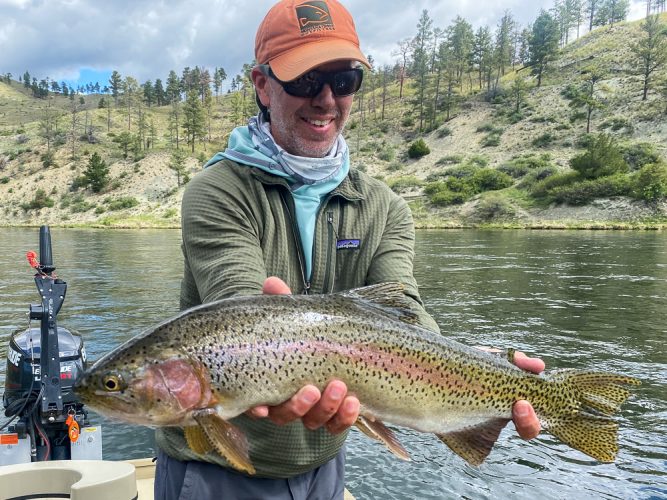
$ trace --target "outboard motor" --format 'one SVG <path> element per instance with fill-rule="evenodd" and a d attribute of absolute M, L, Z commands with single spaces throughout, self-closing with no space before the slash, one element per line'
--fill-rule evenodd
<path fill-rule="evenodd" d="M 34 252 L 28 252 L 27 256 L 31 265 L 36 271 L 34 278 L 42 303 L 30 305 L 30 325 L 24 330 L 15 332 L 11 337 L 7 354 L 7 365 L 3 403 L 6 417 L 12 418 L 7 434 L 0 434 L 0 443 L 4 446 L 0 451 L 0 464 L 28 461 L 63 460 L 74 458 L 101 459 L 101 429 L 90 427 L 87 412 L 73 392 L 74 383 L 86 368 L 86 356 L 81 336 L 75 332 L 57 325 L 56 318 L 65 298 L 67 283 L 56 277 L 52 256 L 50 232 L 46 225 L 40 228 L 40 261 Z M 33 320 L 38 321 L 39 327 L 31 326 Z M 82 431 L 86 434 L 85 439 L 79 440 Z M 25 455 L 29 449 L 29 460 Z"/>

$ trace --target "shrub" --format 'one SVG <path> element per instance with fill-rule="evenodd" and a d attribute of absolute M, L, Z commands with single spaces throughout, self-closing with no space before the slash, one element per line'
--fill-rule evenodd
<path fill-rule="evenodd" d="M 404 127 L 410 127 L 414 126 L 415 122 L 414 123 L 414 118 L 410 116 L 405 116 L 400 124 Z"/>
<path fill-rule="evenodd" d="M 466 164 L 454 167 L 448 170 L 447 173 L 449 176 L 457 178 L 468 178 L 473 176 L 480 168 L 479 166 L 468 164 L 466 161 Z"/>
<path fill-rule="evenodd" d="M 652 202 L 667 198 L 667 164 L 662 162 L 646 165 L 640 169 L 635 178 L 635 197 Z"/>
<path fill-rule="evenodd" d="M 425 195 L 430 196 L 446 189 L 447 189 L 445 182 L 441 181 L 436 181 L 434 182 L 430 182 L 424 186 L 423 190 Z"/>
<path fill-rule="evenodd" d="M 415 176 L 404 176 L 392 179 L 388 182 L 388 186 L 395 192 L 399 193 L 408 189 L 421 186 L 424 183 Z"/>
<path fill-rule="evenodd" d="M 529 168 L 524 165 L 517 165 L 511 162 L 502 165 L 497 168 L 498 171 L 507 174 L 513 178 L 518 179 L 524 176 L 529 172 Z"/>
<path fill-rule="evenodd" d="M 448 127 L 444 126 L 437 130 L 437 137 L 440 138 L 444 138 L 449 136 L 452 134 L 452 130 Z"/>
<path fill-rule="evenodd" d="M 482 155 L 473 155 L 465 160 L 465 165 L 475 167 L 485 167 L 489 165 L 489 160 L 486 156 Z"/>
<path fill-rule="evenodd" d="M 426 155 L 430 154 L 430 149 L 426 143 L 423 139 L 418 139 L 411 144 L 408 150 L 408 156 L 413 159 L 421 158 Z"/>
<path fill-rule="evenodd" d="M 477 127 L 476 131 L 477 133 L 484 132 L 491 132 L 495 131 L 495 127 L 493 124 L 489 123 L 485 123 Z"/>
<path fill-rule="evenodd" d="M 458 164 L 462 162 L 463 160 L 463 156 L 461 155 L 448 155 L 437 160 L 436 165 L 443 165 Z"/>
<path fill-rule="evenodd" d="M 36 209 L 38 210 L 46 207 L 50 208 L 54 206 L 54 200 L 47 196 L 45 190 L 40 188 L 36 191 L 33 199 L 28 203 L 20 205 L 25 210 L 31 210 Z"/>
<path fill-rule="evenodd" d="M 464 203 L 468 199 L 464 193 L 457 192 L 453 192 L 445 189 L 436 193 L 429 198 L 430 202 L 434 205 L 439 206 L 447 206 L 455 204 L 460 204 Z"/>
<path fill-rule="evenodd" d="M 112 200 L 107 203 L 109 210 L 114 211 L 131 208 L 139 205 L 139 201 L 133 197 L 121 197 L 116 199 Z"/>
<path fill-rule="evenodd" d="M 536 138 L 532 142 L 533 146 L 542 148 L 550 145 L 557 138 L 549 132 L 545 132 L 547 133 L 542 134 Z"/>
<path fill-rule="evenodd" d="M 40 158 L 44 167 L 47 168 L 51 166 L 55 166 L 55 154 L 52 150 L 47 152 L 43 153 Z"/>
<path fill-rule="evenodd" d="M 81 213 L 86 212 L 90 210 L 95 207 L 96 207 L 96 204 L 88 202 L 84 200 L 83 200 L 75 202 L 71 205 L 71 209 L 70 209 L 72 213 Z"/>
<path fill-rule="evenodd" d="M 511 161 L 511 163 L 517 166 L 524 166 L 530 170 L 553 166 L 551 162 L 551 157 L 548 153 L 538 154 L 528 154 L 513 158 Z"/>
<path fill-rule="evenodd" d="M 454 192 L 464 193 L 468 197 L 472 196 L 476 191 L 475 185 L 472 181 L 472 177 L 470 178 L 465 178 L 449 177 L 444 181 L 447 190 Z"/>
<path fill-rule="evenodd" d="M 631 135 L 634 131 L 634 127 L 632 123 L 627 118 L 623 117 L 613 117 L 604 121 L 600 126 L 601 129 L 610 129 L 615 132 L 623 130 L 625 134 Z"/>
<path fill-rule="evenodd" d="M 9 183 L 10 179 L 9 177 L 5 176 L 1 178 L 0 177 L 0 182 L 1 184 L 5 184 Z"/>
<path fill-rule="evenodd" d="M 514 207 L 507 199 L 497 195 L 490 195 L 492 196 L 487 196 L 480 200 L 479 204 L 477 205 L 475 214 L 477 219 L 484 221 L 511 219 L 516 215 L 516 211 Z"/>
<path fill-rule="evenodd" d="M 658 163 L 661 159 L 660 155 L 656 150 L 654 144 L 648 143 L 635 143 L 622 148 L 621 151 L 624 159 L 632 171 L 633 170 L 639 170 L 644 166 L 649 164 Z"/>
<path fill-rule="evenodd" d="M 624 174 L 618 174 L 616 175 L 586 180 L 566 186 L 555 187 L 550 191 L 549 195 L 552 200 L 559 203 L 567 203 L 571 205 L 584 205 L 598 198 L 630 195 L 632 188 L 631 183 L 628 176 Z"/>
<path fill-rule="evenodd" d="M 504 189 L 511 186 L 514 182 L 511 176 L 492 168 L 485 168 L 476 172 L 472 177 L 471 182 L 477 192 L 481 192 Z"/>
<path fill-rule="evenodd" d="M 385 147 L 385 148 L 381 150 L 378 154 L 378 158 L 383 161 L 388 161 L 386 162 L 392 161 L 395 157 L 395 152 L 393 148 L 389 147 Z"/>
<path fill-rule="evenodd" d="M 581 179 L 577 172 L 565 172 L 567 173 L 554 174 L 536 182 L 529 188 L 532 196 L 538 198 L 542 198 L 547 197 L 552 190 L 558 187 L 569 185 Z"/>
<path fill-rule="evenodd" d="M 605 134 L 599 134 L 590 144 L 586 152 L 571 159 L 570 162 L 571 167 L 581 175 L 584 179 L 592 179 L 612 175 L 621 172 L 627 172 L 628 166 L 624 159 L 613 138 Z"/>

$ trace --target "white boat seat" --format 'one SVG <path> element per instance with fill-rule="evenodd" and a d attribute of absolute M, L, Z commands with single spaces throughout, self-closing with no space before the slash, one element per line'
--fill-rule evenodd
<path fill-rule="evenodd" d="M 42 500 L 69 498 L 73 500 L 136 500 L 138 496 L 134 465 L 125 462 L 86 460 L 62 460 L 0 466 L 0 496 L 5 500 L 37 499 Z"/>

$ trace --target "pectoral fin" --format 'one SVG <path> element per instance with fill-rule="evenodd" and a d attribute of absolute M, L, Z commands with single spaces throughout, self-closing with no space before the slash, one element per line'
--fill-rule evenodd
<path fill-rule="evenodd" d="M 184 428 L 185 437 L 188 445 L 194 452 L 202 455 L 207 453 L 212 450 L 211 443 L 201 427 L 198 424 L 193 426 L 189 426 Z"/>
<path fill-rule="evenodd" d="M 379 420 L 372 420 L 360 415 L 355 424 L 364 434 L 373 439 L 383 442 L 392 453 L 403 460 L 410 460 L 409 454 L 397 439 L 394 433 Z"/>
<path fill-rule="evenodd" d="M 193 417 L 201 427 L 211 445 L 215 448 L 216 451 L 226 458 L 230 465 L 238 470 L 251 474 L 255 474 L 255 469 L 252 464 L 249 457 L 247 438 L 239 428 L 221 418 L 214 413 L 203 413 Z"/>
<path fill-rule="evenodd" d="M 451 450 L 464 459 L 470 464 L 476 466 L 481 465 L 488 455 L 496 442 L 500 433 L 509 421 L 509 419 L 499 418 L 490 419 L 480 424 L 457 431 L 444 434 L 438 434 L 437 437 L 447 445 Z"/>

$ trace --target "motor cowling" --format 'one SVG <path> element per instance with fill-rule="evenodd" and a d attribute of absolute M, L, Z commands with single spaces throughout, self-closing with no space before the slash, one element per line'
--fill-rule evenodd
<path fill-rule="evenodd" d="M 7 364 L 3 402 L 6 416 L 12 416 L 20 411 L 26 398 L 36 398 L 40 391 L 41 385 L 40 363 L 41 355 L 41 335 L 40 328 L 34 327 L 15 332 L 11 337 L 7 353 Z M 58 325 L 58 337 L 61 393 L 64 405 L 76 405 L 78 401 L 73 392 L 74 383 L 83 373 L 87 365 L 85 349 L 80 334 Z"/>

